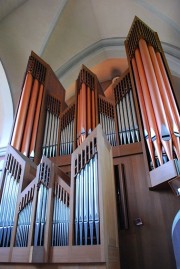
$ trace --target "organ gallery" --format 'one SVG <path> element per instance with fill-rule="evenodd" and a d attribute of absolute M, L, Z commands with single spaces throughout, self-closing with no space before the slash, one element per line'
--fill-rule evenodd
<path fill-rule="evenodd" d="M 16 113 L 9 145 L 7 150 L 1 182 L 0 203 L 0 268 L 11 268 L 15 265 L 39 269 L 42 263 L 45 268 L 123 268 L 175 268 L 175 260 L 171 238 L 171 226 L 179 205 L 178 197 L 179 193 L 178 186 L 172 193 L 170 183 L 180 182 L 180 122 L 178 105 L 171 80 L 171 76 L 163 50 L 157 34 L 143 22 L 136 16 L 126 38 L 125 45 L 128 62 L 128 70 L 113 82 L 108 97 L 95 74 L 83 64 L 76 81 L 75 94 L 69 106 L 65 101 L 65 90 L 49 65 L 33 52 L 29 58 L 23 82 L 22 91 Z"/>

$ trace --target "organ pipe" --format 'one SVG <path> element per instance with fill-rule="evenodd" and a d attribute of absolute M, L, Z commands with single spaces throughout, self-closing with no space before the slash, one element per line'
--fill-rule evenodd
<path fill-rule="evenodd" d="M 145 102 L 148 119 L 148 120 L 150 127 L 150 136 L 155 148 L 158 159 L 161 165 L 163 164 L 162 153 L 162 145 L 160 139 L 159 131 L 158 131 L 156 119 L 153 108 L 150 95 L 146 78 L 145 74 L 141 57 L 139 50 L 140 49 L 136 49 L 135 54 L 135 58 L 139 74 L 140 81 L 143 89 L 144 102 L 146 99 L 146 102 Z"/>
<path fill-rule="evenodd" d="M 160 92 L 163 105 L 166 115 L 169 128 L 172 140 L 176 154 L 177 158 L 180 159 L 180 143 L 179 139 L 180 133 L 179 134 L 180 124 L 179 127 L 176 125 L 175 114 L 173 114 L 173 110 L 172 110 L 171 106 L 166 90 L 164 91 L 165 87 L 166 88 L 164 83 L 162 75 L 159 67 L 154 49 L 152 46 L 148 46 L 149 52 L 151 58 L 155 73 L 157 81 L 159 88 L 159 92 Z"/>
<path fill-rule="evenodd" d="M 162 101 L 160 94 L 159 89 L 155 75 L 150 57 L 147 45 L 144 39 L 140 39 L 139 43 L 139 47 L 145 72 L 149 89 L 150 94 L 152 101 L 153 108 L 156 116 L 157 125 L 161 141 L 162 144 L 169 159 L 169 160 L 173 159 L 172 148 L 172 139 L 170 135 L 170 132 L 167 120 Z"/>
<path fill-rule="evenodd" d="M 7 164 L 5 176 L 5 180 L 0 208 L 0 218 L 1 222 L 0 229 L 0 237 L 1 247 L 9 247 L 12 233 L 14 218 L 16 203 L 17 198 L 18 196 L 19 184 L 19 180 L 21 171 L 21 167 L 20 166 L 12 156 L 10 156 L 9 159 L 9 163 Z"/>
<path fill-rule="evenodd" d="M 106 135 L 109 142 L 112 146 L 116 146 L 117 143 L 116 138 L 116 129 L 115 125 L 114 108 L 114 104 L 113 104 L 99 96 L 98 100 L 99 116 L 99 120 L 103 130 Z"/>
<path fill-rule="evenodd" d="M 95 75 L 89 70 L 84 66 L 83 66 L 78 77 L 77 82 L 77 87 L 76 91 L 77 99 L 77 117 L 76 115 L 77 123 L 77 129 L 76 133 L 77 141 L 77 146 L 79 146 L 90 133 L 96 126 L 96 110 L 95 91 L 98 91 L 98 87 L 95 85 L 98 83 L 95 83 L 96 79 Z"/>
<path fill-rule="evenodd" d="M 156 167 L 155 154 L 153 147 L 153 144 L 151 138 L 151 132 L 149 124 L 147 112 L 145 102 L 143 95 L 143 92 L 141 84 L 140 79 L 138 72 L 137 65 L 135 60 L 133 57 L 132 61 L 132 65 L 134 73 L 136 84 L 136 86 L 138 94 L 140 106 L 142 119 L 144 127 L 144 135 L 146 139 L 149 151 L 150 154 L 153 167 L 154 168 Z"/>
<path fill-rule="evenodd" d="M 16 247 L 27 247 L 28 245 L 29 234 L 31 226 L 32 209 L 32 205 L 34 196 L 35 184 L 33 184 L 33 185 L 27 193 L 23 196 L 19 205 L 18 220 L 16 233 L 15 244 Z"/>
<path fill-rule="evenodd" d="M 29 100 L 31 92 L 32 82 L 33 84 L 33 79 L 32 74 L 28 72 L 26 75 L 25 81 L 21 98 L 18 111 L 17 113 L 17 117 L 15 123 L 14 129 L 11 142 L 11 145 L 19 150 L 20 150 L 21 145 L 21 141 L 23 134 L 24 127 L 26 118 L 26 116 L 28 109 Z"/>
<path fill-rule="evenodd" d="M 48 157 L 55 157 L 57 153 L 58 145 L 58 139 L 60 115 L 61 104 L 60 101 L 52 96 L 48 95 L 47 98 L 46 117 L 45 122 L 45 126 L 43 144 L 43 154 Z"/>
<path fill-rule="evenodd" d="M 178 133 L 180 133 L 180 119 L 178 110 L 177 105 L 174 98 L 172 90 L 169 79 L 166 72 L 165 67 L 163 63 L 163 61 L 160 53 L 157 50 L 156 55 L 159 66 L 163 79 L 166 91 L 163 93 L 166 95 L 166 99 L 168 99 L 170 103 L 172 111 L 173 116 L 175 120 L 177 128 L 178 128 Z"/>
<path fill-rule="evenodd" d="M 54 192 L 54 208 L 53 212 L 52 231 L 52 246 L 67 246 L 69 243 L 69 226 L 70 216 L 69 199 L 70 201 L 69 195 L 69 191 L 66 184 L 64 182 L 63 187 L 61 183 L 57 182 L 55 183 Z"/>
<path fill-rule="evenodd" d="M 35 147 L 37 134 L 39 119 L 40 113 L 42 102 L 44 87 L 42 83 L 40 86 L 40 90 L 39 92 L 37 104 L 36 111 L 35 115 L 33 128 L 32 133 L 30 148 L 30 157 L 33 158 L 34 158 L 35 152 Z"/>
<path fill-rule="evenodd" d="M 60 144 L 60 155 L 67 155 L 72 153 L 73 152 L 74 136 L 74 122 L 75 110 L 75 106 L 73 103 L 73 105 L 69 107 L 64 111 L 62 116 L 61 117 L 61 128 L 60 133 L 61 131 Z"/>
<path fill-rule="evenodd" d="M 121 145 L 124 144 L 128 144 L 138 142 L 140 141 L 139 133 L 139 129 L 137 121 L 136 113 L 134 103 L 132 92 L 132 88 L 131 86 L 129 73 L 127 73 L 121 78 L 115 81 L 113 88 L 116 105 L 116 109 L 118 128 L 119 138 L 119 142 Z"/>
<path fill-rule="evenodd" d="M 27 156 L 28 154 L 29 156 L 29 147 L 30 143 L 31 135 L 32 132 L 34 119 L 35 111 L 37 100 L 39 88 L 39 83 L 37 79 L 35 79 L 33 85 L 30 101 L 28 110 L 27 114 L 27 118 L 23 135 L 21 150 L 22 153 Z"/>

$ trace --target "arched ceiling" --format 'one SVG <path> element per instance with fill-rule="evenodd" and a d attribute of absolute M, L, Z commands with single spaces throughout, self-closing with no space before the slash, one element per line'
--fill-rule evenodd
<path fill-rule="evenodd" d="M 126 69 L 127 65 L 126 56 L 124 46 L 124 41 L 127 35 L 135 15 L 140 18 L 154 30 L 158 32 L 160 40 L 161 40 L 171 69 L 173 74 L 180 77 L 180 18 L 179 14 L 180 8 L 180 0 L 172 0 L 109 0 L 0 0 L 0 33 L 1 39 L 0 52 L 1 60 L 6 72 L 11 90 L 14 106 L 16 107 L 20 94 L 24 73 L 31 50 L 32 50 L 45 60 L 52 68 L 55 71 L 61 82 L 68 91 L 67 96 L 71 97 L 73 89 L 73 81 L 77 78 L 80 67 L 83 64 L 94 71 L 102 82 L 119 73 L 120 74 Z"/>

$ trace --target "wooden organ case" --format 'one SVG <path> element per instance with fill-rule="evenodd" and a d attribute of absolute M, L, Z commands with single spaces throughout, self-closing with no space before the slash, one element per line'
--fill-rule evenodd
<path fill-rule="evenodd" d="M 10 144 L 8 148 L 1 180 L 0 205 L 0 268 L 12 268 L 16 264 L 30 268 L 53 268 L 100 268 L 145 269 L 176 268 L 171 244 L 170 229 L 171 221 L 179 208 L 178 202 L 167 184 L 171 180 L 179 180 L 180 171 L 179 112 L 172 85 L 169 69 L 157 34 L 139 19 L 135 17 L 125 43 L 129 67 L 127 71 L 112 83 L 111 99 L 107 98 L 95 74 L 83 65 L 76 82 L 74 101 L 68 107 L 65 101 L 65 90 L 49 66 L 33 52 L 29 58 L 21 95 L 15 118 Z M 159 260 L 160 255 L 164 258 Z"/>

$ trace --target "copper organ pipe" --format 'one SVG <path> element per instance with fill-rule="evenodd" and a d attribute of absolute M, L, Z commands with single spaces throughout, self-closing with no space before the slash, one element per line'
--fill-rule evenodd
<path fill-rule="evenodd" d="M 23 154 L 27 156 L 29 154 L 29 150 L 31 135 L 33 126 L 34 118 L 36 107 L 37 100 L 39 88 L 39 83 L 37 79 L 35 79 L 33 85 L 32 92 L 30 100 L 28 112 L 26 120 L 26 123 L 24 131 L 22 144 L 21 151 Z"/>
<path fill-rule="evenodd" d="M 82 110 L 81 115 L 82 119 L 81 126 L 81 143 L 85 140 L 86 136 L 86 130 L 87 132 L 86 127 L 86 89 L 87 91 L 86 86 L 86 85 L 83 81 L 81 89 L 82 96 L 82 99 L 80 100 L 82 100 L 81 104 Z"/>
<path fill-rule="evenodd" d="M 40 114 L 41 104 L 43 95 L 44 87 L 42 83 L 40 86 L 40 87 L 38 99 L 37 103 L 36 112 L 34 120 L 33 128 L 32 132 L 30 148 L 30 157 L 34 158 L 35 144 L 37 133 L 39 118 Z"/>
<path fill-rule="evenodd" d="M 178 130 L 179 134 L 180 132 L 180 118 L 178 110 L 173 94 L 169 80 L 163 63 L 161 56 L 159 52 L 156 52 L 156 55 L 160 70 L 163 78 L 167 96 L 170 103 L 173 114 Z"/>
<path fill-rule="evenodd" d="M 161 165 L 163 164 L 162 153 L 162 148 L 158 130 L 156 120 L 153 109 L 150 95 L 148 87 L 146 78 L 140 53 L 139 49 L 136 49 L 135 54 L 135 58 L 137 65 L 138 71 L 142 89 L 143 89 L 143 92 L 144 100 L 146 100 L 145 105 L 147 113 L 149 125 L 150 127 L 150 136 L 153 142 L 158 158 Z"/>
<path fill-rule="evenodd" d="M 170 134 L 169 128 L 166 116 L 161 98 L 158 85 L 157 82 L 152 64 L 147 45 L 145 40 L 144 39 L 140 39 L 139 43 L 139 47 L 142 58 L 143 65 L 144 67 L 147 80 L 150 94 L 151 97 L 154 110 L 156 116 L 157 124 L 162 143 L 169 160 L 173 160 L 172 147 L 172 140 Z"/>
<path fill-rule="evenodd" d="M 22 139 L 25 121 L 28 108 L 29 99 L 31 92 L 33 78 L 30 72 L 26 74 L 25 82 L 23 88 L 22 94 L 19 107 L 17 114 L 16 120 L 15 124 L 12 139 L 10 144 L 18 150 L 20 150 Z"/>
<path fill-rule="evenodd" d="M 78 109 L 77 114 L 77 145 L 79 146 L 80 145 L 79 141 L 80 137 L 80 119 L 81 121 L 80 116 L 80 100 L 81 102 L 80 95 L 80 91 L 79 89 L 78 96 L 78 107 L 77 111 Z"/>
<path fill-rule="evenodd" d="M 140 105 L 141 112 L 144 128 L 144 133 L 147 143 L 148 147 L 152 162 L 154 168 L 156 167 L 155 158 L 152 141 L 151 138 L 150 132 L 150 128 L 148 120 L 147 112 L 146 110 L 145 101 L 143 95 L 143 91 L 141 85 L 140 80 L 136 63 L 135 59 L 133 57 L 132 61 L 132 65 L 135 79 L 137 92 L 138 92 L 138 96 Z"/>
<path fill-rule="evenodd" d="M 166 115 L 172 140 L 177 158 L 180 159 L 180 149 L 179 137 L 178 125 L 177 127 L 176 122 L 171 106 L 170 101 L 169 101 L 164 82 L 157 60 L 155 52 L 153 47 L 152 46 L 148 46 L 149 51 L 152 62 L 154 69 L 156 77 L 160 92 Z"/>
<path fill-rule="evenodd" d="M 92 108 L 91 113 L 92 111 L 92 130 L 96 127 L 96 123 L 95 110 L 95 91 L 93 90 L 91 91 L 92 103 L 91 101 Z"/>
<path fill-rule="evenodd" d="M 81 143 L 81 132 L 83 119 L 83 115 L 81 114 L 83 114 L 82 107 L 82 99 L 83 101 L 82 96 L 82 85 L 79 92 L 80 97 L 79 95 L 79 120 L 78 118 L 79 122 L 79 144 L 78 145 L 82 144 Z"/>
<path fill-rule="evenodd" d="M 88 134 L 90 134 L 92 130 L 91 121 L 91 90 L 89 86 L 87 88 L 87 130 Z"/>

